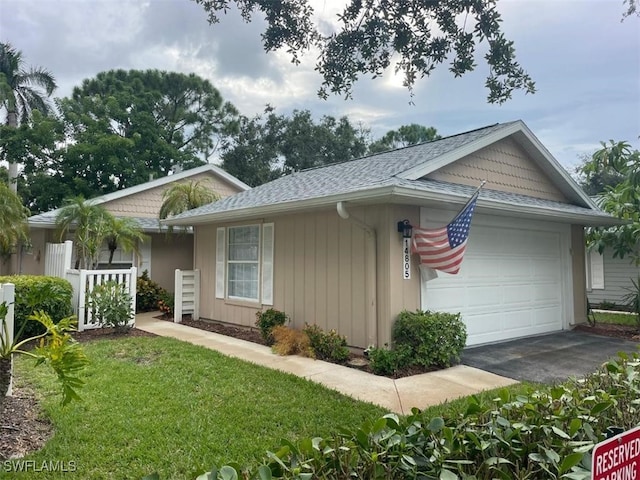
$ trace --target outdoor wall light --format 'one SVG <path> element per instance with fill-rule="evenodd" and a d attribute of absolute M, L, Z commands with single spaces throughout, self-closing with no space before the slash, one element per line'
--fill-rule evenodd
<path fill-rule="evenodd" d="M 404 238 L 411 238 L 412 236 L 412 231 L 413 227 L 410 223 L 408 219 L 404 219 L 404 220 L 398 222 L 397 225 L 397 231 L 402 234 L 403 239 Z"/>

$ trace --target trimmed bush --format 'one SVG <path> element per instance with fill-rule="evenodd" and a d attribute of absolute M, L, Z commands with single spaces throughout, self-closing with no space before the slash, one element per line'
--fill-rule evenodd
<path fill-rule="evenodd" d="M 259 328 L 263 338 L 268 345 L 272 345 L 274 341 L 271 332 L 273 328 L 279 325 L 283 325 L 288 321 L 288 317 L 284 312 L 271 308 L 264 311 L 256 312 L 256 320 L 255 325 Z"/>
<path fill-rule="evenodd" d="M 328 332 L 324 332 L 318 325 L 313 325 L 305 324 L 304 332 L 308 335 L 311 343 L 311 347 L 315 353 L 316 358 L 340 363 L 345 362 L 349 357 L 350 353 L 347 347 L 346 337 L 340 335 L 333 329 Z"/>
<path fill-rule="evenodd" d="M 148 312 L 158 309 L 158 301 L 163 298 L 163 295 L 167 294 L 166 290 L 158 284 L 150 279 L 148 275 L 148 271 L 144 270 L 141 276 L 137 278 L 136 301 L 136 312 Z"/>
<path fill-rule="evenodd" d="M 27 320 L 35 311 L 43 311 L 56 323 L 72 314 L 72 298 L 73 290 L 71 285 L 67 280 L 55 277 L 31 275 L 0 276 L 0 283 L 13 283 L 15 287 L 15 325 L 14 330 L 17 334 L 25 323 L 26 323 L 20 339 L 36 336 L 45 332 L 45 328 L 40 323 Z"/>
<path fill-rule="evenodd" d="M 412 364 L 428 368 L 434 367 L 445 368 L 460 361 L 460 355 L 465 346 L 467 337 L 465 325 L 458 314 L 417 310 L 416 312 L 403 311 L 399 315 L 393 326 L 392 334 L 394 349 L 405 347 L 411 350 Z"/>
<path fill-rule="evenodd" d="M 271 335 L 274 341 L 273 351 L 280 355 L 299 355 L 314 358 L 314 353 L 308 336 L 305 332 L 297 330 L 281 325 L 276 325 L 271 331 Z"/>
<path fill-rule="evenodd" d="M 370 348 L 365 351 L 370 362 L 370 366 L 374 374 L 386 376 L 391 375 L 408 367 L 412 364 L 412 349 L 404 344 L 394 349 L 384 348 Z"/>

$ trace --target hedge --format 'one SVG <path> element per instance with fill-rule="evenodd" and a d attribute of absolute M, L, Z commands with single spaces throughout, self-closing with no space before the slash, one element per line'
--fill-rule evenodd
<path fill-rule="evenodd" d="M 17 334 L 25 321 L 27 323 L 20 338 L 26 338 L 44 333 L 44 327 L 35 321 L 27 321 L 28 316 L 34 312 L 41 310 L 47 313 L 55 323 L 72 314 L 72 306 L 71 302 L 73 290 L 71 285 L 67 280 L 55 277 L 31 275 L 14 275 L 10 276 L 0 276 L 0 283 L 13 283 L 15 287 L 15 323 L 14 330 Z"/>

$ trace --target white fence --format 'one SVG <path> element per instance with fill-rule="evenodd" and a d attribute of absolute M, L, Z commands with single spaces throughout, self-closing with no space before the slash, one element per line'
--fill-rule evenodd
<path fill-rule="evenodd" d="M 7 327 L 8 338 L 4 338 L 5 342 L 10 344 L 13 342 L 14 328 L 14 310 L 15 288 L 13 284 L 0 284 L 0 304 L 5 303 L 8 307 L 8 312 L 4 322 L 6 323 Z M 3 337 L 5 333 L 4 324 L 3 326 L 0 321 L 0 337 Z M 9 386 L 6 395 L 9 396 L 12 394 L 12 380 L 10 380 Z M 11 365 L 11 370 L 13 366 Z"/>
<path fill-rule="evenodd" d="M 78 331 L 103 327 L 95 317 L 92 309 L 87 306 L 87 301 L 88 297 L 95 287 L 106 282 L 111 281 L 124 285 L 131 297 L 132 301 L 132 311 L 135 312 L 136 302 L 136 293 L 137 270 L 134 266 L 130 269 L 96 270 L 77 270 L 71 269 L 67 270 L 65 278 L 72 284 L 73 288 L 72 304 L 78 320 Z M 130 324 L 135 324 L 133 319 Z"/>
<path fill-rule="evenodd" d="M 68 240 L 63 243 L 57 244 L 47 243 L 45 251 L 45 267 L 44 274 L 48 276 L 52 276 L 61 278 L 65 278 L 66 271 L 71 267 L 73 244 L 73 242 Z"/>
<path fill-rule="evenodd" d="M 200 270 L 185 270 L 175 269 L 175 276 L 174 313 L 174 322 L 180 323 L 184 314 L 191 314 L 193 319 L 199 319 L 199 304 L 200 282 Z"/>

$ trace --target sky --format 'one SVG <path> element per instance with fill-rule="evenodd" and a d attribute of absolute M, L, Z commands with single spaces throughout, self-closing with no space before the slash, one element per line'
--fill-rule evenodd
<path fill-rule="evenodd" d="M 515 93 L 513 99 L 502 105 L 487 104 L 484 84 L 488 69 L 479 57 L 477 71 L 455 80 L 444 65 L 429 77 L 418 81 L 412 98 L 392 71 L 378 79 L 363 78 L 358 83 L 350 100 L 335 95 L 324 101 L 315 95 L 322 82 L 315 70 L 315 53 L 307 53 L 300 65 L 293 65 L 285 52 L 264 53 L 260 37 L 265 24 L 259 19 L 247 25 L 234 9 L 211 27 L 201 6 L 189 0 L 0 0 L 0 41 L 7 42 L 22 52 L 26 65 L 44 67 L 56 77 L 59 87 L 53 97 L 68 97 L 76 85 L 102 71 L 114 69 L 154 69 L 193 73 L 207 79 L 246 116 L 258 115 L 268 103 L 280 114 L 308 108 L 317 119 L 324 115 L 343 116 L 370 129 L 373 139 L 404 124 L 416 123 L 435 127 L 441 135 L 450 135 L 491 124 L 522 119 L 559 162 L 571 172 L 583 155 L 592 153 L 605 140 L 628 141 L 635 149 L 640 146 L 640 17 L 631 17 L 622 22 L 623 0 L 498 0 L 498 9 L 503 19 L 502 28 L 507 38 L 515 42 L 517 60 L 536 81 L 537 94 Z M 318 19 L 331 26 L 344 0 L 311 0 Z"/>

